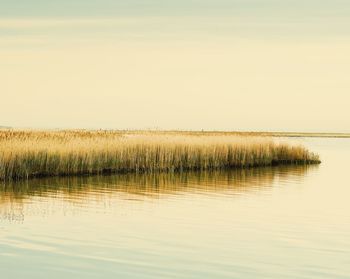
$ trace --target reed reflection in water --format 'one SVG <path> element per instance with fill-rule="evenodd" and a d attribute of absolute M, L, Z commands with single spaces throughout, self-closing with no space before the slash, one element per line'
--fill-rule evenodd
<path fill-rule="evenodd" d="M 74 177 L 37 179 L 1 185 L 0 194 L 0 272 L 7 278 L 66 278 L 208 278 L 251 278 L 247 270 L 257 274 L 262 267 L 259 262 L 260 256 L 272 252 L 280 262 L 278 255 L 283 253 L 284 249 L 276 250 L 275 240 L 280 228 L 284 229 L 286 212 L 280 202 L 287 202 L 287 209 L 292 200 L 283 200 L 284 194 L 277 191 L 284 192 L 304 184 L 304 180 L 320 166 L 285 166 L 281 167 L 267 167 L 216 172 L 194 172 L 151 174 L 129 174 L 109 176 Z M 275 214 L 277 209 L 282 210 L 281 214 Z M 254 263 L 248 268 L 246 263 Z M 285 265 L 284 258 L 280 264 Z M 276 277 L 280 276 L 277 269 Z"/>
<path fill-rule="evenodd" d="M 26 213 L 23 204 L 31 205 L 31 200 L 36 199 L 43 201 L 47 199 L 71 203 L 78 207 L 93 207 L 100 203 L 107 205 L 113 200 L 145 201 L 151 199 L 175 198 L 180 195 L 189 194 L 210 195 L 214 197 L 218 195 L 239 195 L 257 191 L 262 191 L 273 187 L 275 179 L 281 181 L 292 178 L 295 180 L 302 179 L 309 170 L 318 167 L 314 165 L 298 165 L 296 166 L 286 166 L 217 171 L 188 172 L 176 173 L 132 174 L 98 176 L 89 176 L 41 178 L 2 184 L 0 190 L 0 212 L 2 219 L 23 220 Z M 95 205 L 91 204 L 93 200 Z"/>

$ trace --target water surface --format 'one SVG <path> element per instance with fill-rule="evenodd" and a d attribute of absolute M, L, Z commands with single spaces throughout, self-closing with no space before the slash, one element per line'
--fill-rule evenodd
<path fill-rule="evenodd" d="M 350 278 L 350 185 L 349 181 L 350 139 L 296 139 L 319 153 L 323 162 L 320 166 L 298 166 L 215 172 L 149 175 L 131 175 L 36 179 L 25 182 L 7 184 L 0 186 L 0 278 L 236 278 Z"/>

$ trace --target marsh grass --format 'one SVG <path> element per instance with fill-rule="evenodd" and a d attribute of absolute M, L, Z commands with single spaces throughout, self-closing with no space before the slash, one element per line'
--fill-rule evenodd
<path fill-rule="evenodd" d="M 191 170 L 205 170 L 235 168 L 244 168 L 285 164 L 311 164 L 320 162 L 318 156 L 308 151 L 304 147 L 275 142 L 270 138 L 266 137 L 244 136 L 225 134 L 217 134 L 173 132 L 154 132 L 133 131 L 129 132 L 117 131 L 95 131 L 73 130 L 51 131 L 11 130 L 0 130 L 0 179 L 4 180 L 19 179 L 34 177 L 91 174 L 135 172 L 135 173 L 146 172 L 150 173 L 163 171 L 168 172 Z"/>

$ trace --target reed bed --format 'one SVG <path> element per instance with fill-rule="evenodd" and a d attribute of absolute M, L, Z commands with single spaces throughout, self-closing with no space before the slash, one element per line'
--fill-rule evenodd
<path fill-rule="evenodd" d="M 318 155 L 308 151 L 304 147 L 276 142 L 267 137 L 261 137 L 220 134 L 211 135 L 206 133 L 160 132 L 87 131 L 80 130 L 44 131 L 20 130 L 0 130 L 0 180 L 8 180 L 35 177 L 110 173 L 141 172 L 169 172 L 191 170 L 203 170 L 237 168 L 243 168 L 287 164 L 312 164 L 320 162 Z"/>

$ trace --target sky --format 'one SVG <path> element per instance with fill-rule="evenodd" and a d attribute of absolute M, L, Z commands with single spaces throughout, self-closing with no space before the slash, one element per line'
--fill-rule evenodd
<path fill-rule="evenodd" d="M 350 2 L 346 0 L 271 0 L 87 0 L 0 0 L 0 126 L 44 128 L 132 129 L 232 130 L 255 131 L 350 132 L 350 109 Z"/>

